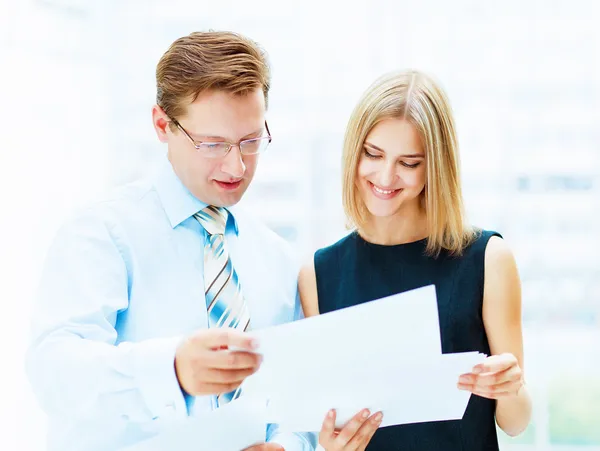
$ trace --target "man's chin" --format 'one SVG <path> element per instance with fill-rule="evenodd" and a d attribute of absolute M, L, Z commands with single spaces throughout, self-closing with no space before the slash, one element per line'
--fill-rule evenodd
<path fill-rule="evenodd" d="M 218 200 L 220 204 L 219 206 L 226 207 L 230 207 L 238 203 L 242 198 L 245 190 L 240 190 L 240 191 L 224 193 L 219 193 L 215 200 L 219 199 Z"/>

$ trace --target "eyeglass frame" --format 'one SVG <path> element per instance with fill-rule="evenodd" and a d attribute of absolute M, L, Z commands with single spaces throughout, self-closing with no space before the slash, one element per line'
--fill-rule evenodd
<path fill-rule="evenodd" d="M 257 152 L 248 154 L 243 152 L 241 147 L 244 142 L 254 141 L 261 140 L 265 138 L 268 138 L 267 148 L 271 144 L 272 140 L 272 136 L 271 136 L 267 121 L 265 119 L 265 128 L 268 135 L 264 136 L 242 140 L 237 143 L 232 143 L 225 141 L 217 141 L 213 142 L 201 141 L 195 141 L 187 131 L 181 125 L 176 119 L 170 119 L 171 122 L 175 124 L 178 129 L 182 131 L 192 144 L 198 152 L 201 148 L 201 144 L 228 144 L 229 146 L 227 150 L 222 155 L 214 156 L 212 158 L 217 158 L 226 156 L 231 150 L 235 146 L 239 147 L 241 155 L 257 155 L 262 152 Z"/>

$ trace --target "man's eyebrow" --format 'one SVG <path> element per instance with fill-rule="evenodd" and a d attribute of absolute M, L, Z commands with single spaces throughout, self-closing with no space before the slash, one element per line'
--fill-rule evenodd
<path fill-rule="evenodd" d="M 265 129 L 264 126 L 259 129 L 253 132 L 246 135 L 241 139 L 243 140 L 249 138 L 262 133 Z"/>
<path fill-rule="evenodd" d="M 228 141 L 229 140 L 225 137 L 221 136 L 189 132 L 190 136 L 196 140 L 208 139 L 224 141 Z M 261 128 L 255 131 L 244 136 L 241 140 L 244 140 L 259 134 L 264 131 L 264 127 L 261 127 Z"/>

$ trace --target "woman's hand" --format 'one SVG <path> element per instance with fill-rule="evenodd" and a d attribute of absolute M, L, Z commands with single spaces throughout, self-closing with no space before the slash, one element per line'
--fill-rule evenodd
<path fill-rule="evenodd" d="M 520 388 L 524 385 L 523 374 L 516 357 L 512 354 L 506 353 L 504 354 L 491 356 L 487 358 L 480 364 L 475 366 L 471 373 L 464 374 L 459 377 L 458 388 L 469 391 L 476 395 L 490 399 L 497 399 L 519 395 Z"/>
<path fill-rule="evenodd" d="M 336 415 L 335 410 L 329 411 L 324 421 L 319 436 L 319 444 L 327 451 L 363 451 L 380 425 L 382 420 L 382 413 L 379 412 L 371 416 L 369 410 L 365 409 L 357 413 L 341 430 L 335 430 L 335 421 Z"/>

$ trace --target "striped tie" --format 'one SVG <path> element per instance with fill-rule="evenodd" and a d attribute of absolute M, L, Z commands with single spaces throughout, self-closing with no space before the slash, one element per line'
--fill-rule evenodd
<path fill-rule="evenodd" d="M 226 248 L 224 236 L 228 213 L 226 209 L 219 207 L 209 206 L 194 215 L 206 231 L 208 235 L 204 249 L 204 278 L 206 303 L 208 314 L 209 327 L 225 327 L 236 328 L 244 331 L 248 329 L 250 321 L 249 310 L 242 294 L 239 281 Z M 234 391 L 217 395 L 217 407 L 237 398 L 240 393 L 240 388 Z"/>

